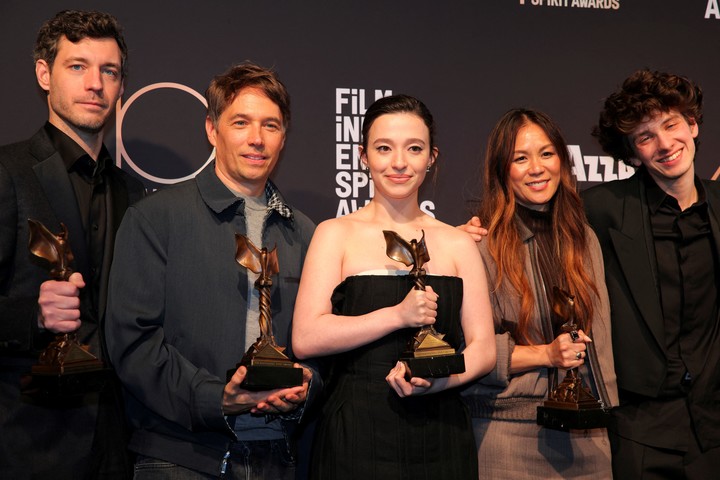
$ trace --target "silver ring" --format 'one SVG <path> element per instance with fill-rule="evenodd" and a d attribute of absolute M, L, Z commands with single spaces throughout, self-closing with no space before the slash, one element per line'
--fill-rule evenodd
<path fill-rule="evenodd" d="M 576 342 L 579 338 L 579 335 L 577 330 L 573 330 L 569 332 L 572 342 Z"/>
<path fill-rule="evenodd" d="M 582 352 L 576 352 L 576 355 L 575 356 L 577 360 L 583 359 L 582 358 Z"/>

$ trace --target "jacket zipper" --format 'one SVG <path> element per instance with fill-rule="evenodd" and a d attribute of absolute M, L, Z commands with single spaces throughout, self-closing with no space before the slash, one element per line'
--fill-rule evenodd
<path fill-rule="evenodd" d="M 230 456 L 230 452 L 228 449 L 224 455 L 221 464 L 220 472 L 220 476 L 224 476 L 226 472 L 227 468 L 228 460 Z"/>

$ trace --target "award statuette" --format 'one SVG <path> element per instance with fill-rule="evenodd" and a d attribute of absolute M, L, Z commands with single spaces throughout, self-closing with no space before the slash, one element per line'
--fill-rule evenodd
<path fill-rule="evenodd" d="M 573 368 L 568 370 L 565 377 L 561 383 L 550 390 L 548 398 L 541 407 L 537 407 L 537 424 L 559 430 L 601 428 L 606 426 L 610 411 L 604 409 L 602 405 L 583 384 L 583 380 L 578 368 Z M 562 333 L 569 333 L 573 339 L 577 339 L 577 327 L 575 323 L 574 304 L 574 296 L 554 286 L 553 291 L 553 310 L 565 323 L 561 326 Z"/>
<path fill-rule="evenodd" d="M 22 389 L 28 393 L 41 393 L 58 397 L 67 397 L 100 390 L 104 382 L 106 370 L 102 361 L 88 351 L 89 346 L 80 344 L 74 332 L 57 335 L 41 354 L 38 363 L 31 368 L 31 382 Z M 48 265 L 51 279 L 66 282 L 73 273 L 69 265 L 74 258 L 68 240 L 68 229 L 61 223 L 61 232 L 57 235 L 53 234 L 40 222 L 28 218 L 29 230 L 29 249 L 31 254 Z"/>
<path fill-rule="evenodd" d="M 259 302 L 259 320 L 261 336 L 257 340 L 248 350 L 237 367 L 243 364 L 247 369 L 247 374 L 241 385 L 243 389 L 256 391 L 299 386 L 303 384 L 303 369 L 294 367 L 293 362 L 283 353 L 285 348 L 277 345 L 272 332 L 270 289 L 272 282 L 270 276 L 279 272 L 279 268 L 276 248 L 269 252 L 265 247 L 259 249 L 244 235 L 236 234 L 236 261 L 251 271 L 260 275 L 254 284 L 260 293 Z M 234 374 L 235 370 L 229 370 L 228 379 Z"/>
<path fill-rule="evenodd" d="M 451 345 L 443 340 L 444 334 L 438 333 L 433 325 L 425 325 L 419 330 L 410 341 L 407 351 L 403 353 L 400 359 L 406 366 L 407 371 L 406 378 L 416 377 L 429 378 L 447 377 L 452 374 L 465 372 L 464 356 L 457 353 Z M 414 289 L 425 290 L 425 271 L 422 267 L 430 258 L 424 240 L 424 232 L 419 242 L 413 238 L 409 243 L 393 231 L 383 230 L 387 247 L 386 252 L 389 258 L 412 267 L 409 276 L 414 280 Z"/>

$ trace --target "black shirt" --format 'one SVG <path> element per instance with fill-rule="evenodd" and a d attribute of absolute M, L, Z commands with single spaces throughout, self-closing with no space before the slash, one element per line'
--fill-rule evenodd
<path fill-rule="evenodd" d="M 628 437 L 647 445 L 687 452 L 691 443 L 697 442 L 693 426 L 693 380 L 710 356 L 712 343 L 717 341 L 716 333 L 718 265 L 711 231 L 705 192 L 702 183 L 696 178 L 695 183 L 698 193 L 698 201 L 682 212 L 675 198 L 665 193 L 646 172 L 641 170 L 637 175 L 644 175 L 644 192 L 648 207 L 656 260 L 656 286 L 661 298 L 665 345 L 668 361 L 666 376 L 659 397 L 651 398 L 620 391 L 621 407 L 615 411 L 615 419 Z"/>
<path fill-rule="evenodd" d="M 97 323 L 99 316 L 99 300 L 104 250 L 108 219 L 107 207 L 109 191 L 107 178 L 107 170 L 112 161 L 109 153 L 103 144 L 96 162 L 72 138 L 47 121 L 45 129 L 52 143 L 64 162 L 74 191 L 85 234 L 85 239 L 68 239 L 72 249 L 86 248 L 89 262 L 88 271 L 82 272 L 86 287 L 81 292 L 81 311 L 83 320 Z"/>
<path fill-rule="evenodd" d="M 714 321 L 717 316 L 717 264 L 704 188 L 698 179 L 695 183 L 698 194 L 698 201 L 682 211 L 676 199 L 662 191 L 648 174 L 647 196 L 658 271 L 658 282 L 665 329 L 665 344 L 668 360 L 668 371 L 660 397 L 686 395 L 694 377 L 701 371 L 710 352 Z"/>

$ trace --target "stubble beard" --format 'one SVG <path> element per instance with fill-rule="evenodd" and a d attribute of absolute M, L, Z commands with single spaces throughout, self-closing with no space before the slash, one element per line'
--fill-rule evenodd
<path fill-rule="evenodd" d="M 60 101 L 58 102 L 52 102 L 53 110 L 56 115 L 65 123 L 72 128 L 87 134 L 97 135 L 103 130 L 110 116 L 111 112 L 107 110 L 104 114 L 92 115 L 84 115 L 72 111 L 71 103 Z"/>

